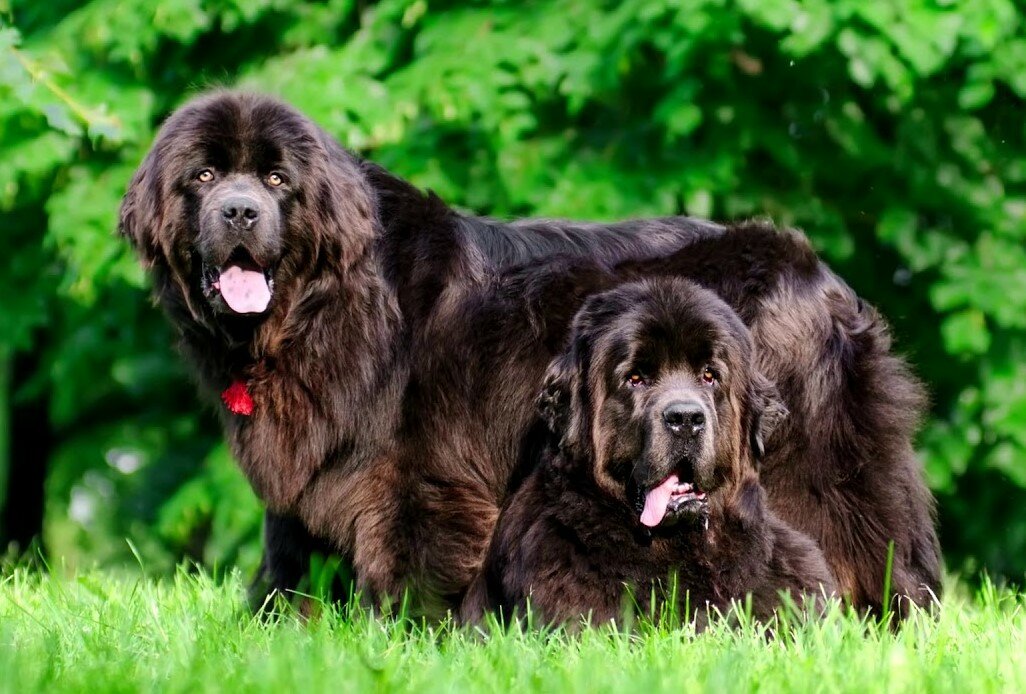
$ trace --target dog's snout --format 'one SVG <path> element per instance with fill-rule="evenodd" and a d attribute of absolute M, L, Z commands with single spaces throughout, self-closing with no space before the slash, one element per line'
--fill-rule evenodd
<path fill-rule="evenodd" d="M 250 229 L 259 218 L 259 208 L 257 203 L 251 198 L 243 196 L 234 196 L 224 201 L 221 208 L 222 216 L 229 226 L 245 229 Z"/>
<path fill-rule="evenodd" d="M 705 427 L 705 413 L 700 403 L 677 401 L 669 404 L 663 411 L 663 419 L 666 426 L 673 434 L 678 436 L 699 434 Z"/>

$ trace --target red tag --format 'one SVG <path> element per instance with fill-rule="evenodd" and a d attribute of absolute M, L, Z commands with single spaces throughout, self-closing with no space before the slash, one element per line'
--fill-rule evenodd
<path fill-rule="evenodd" d="M 252 415 L 254 408 L 254 402 L 248 390 L 246 383 L 240 380 L 236 380 L 221 395 L 222 399 L 227 407 L 232 413 L 245 416 Z"/>

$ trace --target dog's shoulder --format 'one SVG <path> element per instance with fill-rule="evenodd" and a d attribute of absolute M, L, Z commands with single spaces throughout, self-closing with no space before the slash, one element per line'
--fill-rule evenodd
<path fill-rule="evenodd" d="M 776 590 L 788 590 L 795 597 L 806 595 L 834 595 L 837 590 L 835 578 L 818 543 L 811 537 L 790 525 L 771 512 L 766 516 L 766 527 L 772 542 L 772 550 L 769 561 L 766 582 Z"/>

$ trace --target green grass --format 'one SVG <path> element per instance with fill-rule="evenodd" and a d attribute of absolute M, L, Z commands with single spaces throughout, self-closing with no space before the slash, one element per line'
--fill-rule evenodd
<path fill-rule="evenodd" d="M 837 611 L 822 621 L 780 630 L 774 640 L 750 623 L 734 629 L 719 623 L 697 637 L 687 626 L 673 629 L 642 624 L 629 634 L 606 628 L 584 630 L 580 635 L 527 633 L 516 629 L 491 633 L 410 624 L 331 611 L 309 622 L 290 616 L 271 623 L 252 618 L 246 610 L 242 580 L 234 577 L 219 585 L 205 577 L 183 573 L 164 581 L 98 572 L 60 578 L 17 570 L 0 581 L 0 691 L 156 691 L 260 691 L 294 693 L 365 690 L 431 692 L 579 691 L 583 692 L 798 691 L 1026 691 L 1026 621 L 1023 596 L 986 586 L 972 597 L 963 590 L 947 598 L 936 618 L 918 613 L 896 634 Z"/>

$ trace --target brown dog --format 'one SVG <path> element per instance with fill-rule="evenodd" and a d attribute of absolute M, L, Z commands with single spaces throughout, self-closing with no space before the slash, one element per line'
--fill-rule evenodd
<path fill-rule="evenodd" d="M 751 335 L 736 314 L 714 294 L 684 280 L 655 280 L 625 285 L 590 298 L 575 318 L 568 350 L 551 365 L 539 407 L 553 434 L 535 469 L 503 508 L 482 573 L 468 592 L 461 614 L 472 621 L 489 609 L 520 613 L 528 606 L 546 622 L 569 622 L 588 616 L 596 622 L 620 617 L 627 588 L 646 612 L 654 595 L 665 594 L 670 575 L 677 578 L 677 614 L 704 616 L 710 606 L 723 611 L 751 594 L 753 615 L 766 619 L 780 603 L 780 592 L 788 592 L 800 605 L 807 596 L 821 597 L 835 592 L 834 580 L 816 543 L 770 512 L 755 469 L 766 437 L 786 413 L 772 384 L 756 371 Z"/>
<path fill-rule="evenodd" d="M 885 322 L 819 260 L 802 235 L 761 224 L 726 225 L 682 217 L 599 224 L 544 220 L 504 223 L 463 214 L 351 153 L 294 108 L 265 97 L 219 91 L 191 102 L 169 117 L 135 176 L 122 204 L 120 225 L 153 275 L 154 293 L 174 326 L 207 400 L 219 407 L 233 454 L 268 510 L 262 586 L 270 590 L 294 590 L 309 566 L 311 552 L 336 553 L 352 563 L 360 588 L 392 597 L 412 588 L 428 608 L 455 606 L 482 562 L 498 511 L 517 477 L 519 450 L 533 446 L 534 399 L 549 361 L 563 346 L 570 321 L 586 297 L 634 278 L 684 276 L 719 294 L 748 326 L 758 347 L 759 369 L 776 383 L 791 415 L 767 442 L 761 479 L 774 512 L 819 541 L 844 593 L 860 606 L 880 606 L 888 541 L 896 542 L 892 588 L 924 603 L 939 586 L 939 557 L 929 495 L 910 444 L 922 400 L 916 382 L 892 351 Z"/>

